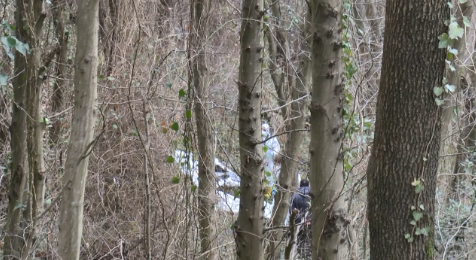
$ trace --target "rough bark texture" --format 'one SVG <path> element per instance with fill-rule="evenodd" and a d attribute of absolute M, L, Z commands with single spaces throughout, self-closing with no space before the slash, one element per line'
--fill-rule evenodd
<path fill-rule="evenodd" d="M 25 182 L 25 166 L 27 127 L 26 124 L 26 85 L 27 78 L 26 67 L 26 56 L 15 50 L 14 71 L 15 78 L 12 81 L 13 85 L 14 101 L 12 105 L 12 121 L 10 126 L 11 144 L 11 157 L 12 161 L 11 172 L 11 179 L 8 196 L 9 201 L 8 203 L 7 222 L 5 228 L 4 248 L 3 257 L 6 259 L 18 259 L 21 248 L 23 244 L 19 225 L 22 212 L 22 195 Z M 27 35 L 25 30 L 25 23 L 22 18 L 25 16 L 26 10 L 22 0 L 17 0 L 16 3 L 15 25 L 16 29 L 16 38 L 23 42 L 27 41 Z"/>
<path fill-rule="evenodd" d="M 445 49 L 438 49 L 438 36 L 447 31 L 444 21 L 450 16 L 447 1 L 437 0 L 422 0 L 417 3 L 409 1 L 389 0 L 386 4 L 385 38 L 382 71 L 377 106 L 375 137 L 367 172 L 368 180 L 368 214 L 370 237 L 370 259 L 434 259 L 434 210 L 436 181 L 440 140 L 440 125 L 441 109 L 436 105 L 433 89 L 437 85 L 441 86 L 445 65 Z M 427 228 L 428 236 L 418 235 L 416 228 Z M 417 195 L 415 180 L 420 181 L 424 188 Z M 424 215 L 413 225 L 409 224 L 419 212 Z M 414 239 L 410 242 L 405 239 L 406 235 Z"/>
<path fill-rule="evenodd" d="M 235 227 L 238 259 L 243 260 L 263 260 L 263 237 L 264 191 L 263 187 L 264 177 L 263 154 L 261 142 L 261 96 L 262 84 L 261 79 L 263 55 L 263 17 L 264 13 L 263 0 L 244 0 L 242 4 L 241 47 L 241 53 L 238 82 L 239 92 L 239 136 L 241 171 L 240 196 L 240 207 L 237 223 Z"/>
<path fill-rule="evenodd" d="M 342 152 L 343 126 L 342 110 L 344 93 L 344 88 L 342 80 L 342 66 L 341 33 L 342 1 L 336 0 L 329 0 L 325 1 L 313 1 L 312 6 L 312 38 L 313 42 L 312 55 L 312 101 L 310 106 L 311 116 L 310 174 L 312 221 L 312 258 L 317 260 L 319 256 L 326 260 L 335 259 L 346 259 L 348 255 L 348 241 L 347 226 L 349 222 L 346 217 L 347 208 L 343 193 L 344 183 L 343 157 Z"/>
<path fill-rule="evenodd" d="M 75 96 L 70 139 L 68 147 L 68 154 L 65 167 L 65 173 L 63 177 L 64 193 L 60 207 L 60 222 L 59 226 L 60 232 L 58 242 L 58 254 L 63 259 L 79 259 L 80 248 L 83 222 L 83 211 L 84 195 L 88 164 L 88 157 L 93 146 L 92 139 L 93 141 L 94 128 L 97 116 L 97 76 L 98 54 L 98 8 L 99 0 L 85 0 L 76 2 L 78 6 L 77 25 L 77 39 L 79 39 L 76 49 L 75 62 L 74 90 Z"/>
<path fill-rule="evenodd" d="M 195 90 L 194 101 L 196 117 L 197 132 L 199 159 L 199 173 L 198 200 L 201 248 L 202 259 L 214 260 L 218 257 L 216 248 L 215 213 L 214 207 L 216 183 L 214 158 L 215 154 L 213 140 L 212 122 L 208 115 L 208 111 L 209 107 L 207 102 L 209 94 L 208 72 L 207 63 L 206 46 L 210 8 L 210 4 L 209 0 L 196 0 L 192 2 L 193 26 L 192 46 L 193 50 L 193 59 L 192 63 L 193 69 L 193 79 Z"/>

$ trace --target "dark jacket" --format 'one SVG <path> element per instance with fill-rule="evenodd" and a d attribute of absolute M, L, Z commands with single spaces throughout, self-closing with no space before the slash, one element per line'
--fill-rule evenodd
<path fill-rule="evenodd" d="M 297 209 L 299 210 L 299 214 L 296 218 L 297 221 L 301 221 L 300 220 L 304 215 L 309 207 L 310 198 L 309 194 L 310 190 L 309 186 L 306 186 L 299 188 L 299 190 L 292 196 L 291 201 L 290 211 L 291 213 L 293 209 Z"/>

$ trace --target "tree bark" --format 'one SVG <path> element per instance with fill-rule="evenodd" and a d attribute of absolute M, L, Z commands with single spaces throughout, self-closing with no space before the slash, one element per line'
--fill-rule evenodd
<path fill-rule="evenodd" d="M 368 185 L 368 214 L 370 237 L 370 259 L 434 259 L 434 212 L 436 181 L 440 141 L 441 109 L 436 104 L 433 90 L 434 86 L 441 86 L 445 67 L 445 50 L 438 48 L 438 37 L 449 29 L 443 23 L 449 16 L 449 9 L 446 1 L 436 0 L 423 0 L 416 3 L 408 1 L 390 0 L 386 2 L 386 17 L 383 62 L 377 105 L 375 136 L 372 152 L 367 171 Z"/>
<path fill-rule="evenodd" d="M 327 260 L 334 259 L 346 259 L 348 255 L 348 236 L 347 227 L 349 223 L 347 216 L 347 204 L 344 199 L 344 174 L 342 149 L 343 129 L 343 108 L 344 88 L 342 78 L 342 61 L 341 39 L 342 1 L 337 0 L 313 1 L 311 13 L 313 45 L 312 52 L 312 101 L 310 106 L 311 116 L 310 173 L 312 224 L 312 258 L 316 260 L 320 257 Z"/>
<path fill-rule="evenodd" d="M 44 21 L 46 14 L 44 11 L 44 0 L 34 0 L 30 5 L 30 13 L 33 16 L 27 20 L 30 26 L 29 37 L 29 42 L 31 49 L 31 53 L 28 57 L 27 72 L 28 77 L 26 94 L 27 102 L 27 111 L 29 115 L 27 118 L 27 125 L 28 131 L 27 140 L 28 160 L 29 172 L 28 185 L 29 191 L 24 199 L 27 201 L 27 208 L 24 214 L 27 227 L 25 231 L 26 245 L 22 253 L 23 260 L 31 252 L 29 252 L 36 240 L 36 234 L 37 222 L 33 220 L 38 216 L 43 207 L 45 190 L 45 165 L 43 155 L 43 136 L 46 123 L 41 121 L 41 108 L 42 78 L 46 65 L 41 66 L 41 59 L 42 53 L 40 45 Z"/>
<path fill-rule="evenodd" d="M 76 2 L 78 6 L 77 25 L 77 39 L 79 39 L 76 49 L 75 61 L 74 92 L 75 90 L 74 107 L 71 129 L 72 128 L 68 149 L 68 154 L 65 167 L 65 173 L 63 179 L 64 193 L 60 207 L 60 217 L 58 247 L 58 253 L 61 259 L 79 259 L 83 220 L 83 209 L 85 185 L 89 158 L 88 158 L 94 144 L 93 140 L 94 128 L 97 116 L 97 76 L 98 54 L 98 14 L 99 0 L 85 0 Z"/>
<path fill-rule="evenodd" d="M 206 47 L 210 9 L 210 0 L 194 0 L 191 4 L 191 12 L 193 16 L 192 46 L 193 50 L 192 64 L 193 74 L 193 80 L 195 89 L 194 100 L 196 119 L 199 159 L 198 186 L 198 201 L 200 233 L 201 253 L 204 259 L 212 260 L 217 259 L 216 240 L 215 222 L 216 220 L 214 208 L 216 184 L 215 166 L 214 162 L 215 154 L 213 142 L 213 135 L 211 119 L 208 114 L 208 101 L 209 92 Z"/>
<path fill-rule="evenodd" d="M 285 145 L 283 162 L 279 173 L 277 189 L 274 199 L 272 226 L 275 227 L 283 225 L 289 210 L 289 201 L 295 179 L 297 179 L 296 170 L 296 159 L 300 151 L 302 140 L 304 135 L 304 131 L 294 131 L 304 129 L 306 120 L 305 113 L 308 106 L 307 99 L 296 101 L 309 93 L 308 86 L 310 82 L 310 60 L 308 55 L 310 50 L 309 33 L 310 29 L 309 20 L 307 18 L 302 26 L 304 32 L 301 47 L 300 54 L 298 58 L 297 73 L 290 72 L 288 83 L 291 90 L 291 102 L 290 109 L 283 108 L 283 116 L 286 119 L 285 131 L 289 132 Z M 268 254 L 272 255 L 272 259 L 279 259 L 281 251 L 280 247 L 284 244 L 280 241 L 283 239 L 283 229 L 271 230 L 271 240 L 268 249 Z M 269 54 L 271 57 L 271 63 L 276 62 L 278 54 L 275 47 L 271 46 L 273 41 L 268 28 L 267 33 L 269 45 Z M 283 84 L 283 80 L 276 80 L 272 80 L 278 93 L 281 87 L 278 83 Z M 274 18 L 279 20 L 279 7 L 272 8 Z M 281 46 L 286 46 L 287 43 L 280 42 Z M 285 67 L 293 67 L 291 63 Z M 280 4 L 277 1 L 275 5 Z M 282 58 L 287 62 L 289 60 Z"/>
<path fill-rule="evenodd" d="M 65 27 L 64 8 L 60 0 L 55 0 L 53 3 L 54 7 L 52 11 L 54 19 L 55 33 L 59 43 L 59 46 L 56 53 L 56 60 L 55 71 L 57 79 L 55 81 L 53 87 L 53 93 L 51 99 L 52 113 L 59 113 L 63 107 L 64 100 L 63 93 L 67 83 L 66 79 L 68 66 L 67 65 L 67 61 L 69 33 Z M 50 140 L 51 138 L 51 145 L 57 145 L 62 126 L 62 120 L 57 119 L 53 124 L 49 132 Z"/>
<path fill-rule="evenodd" d="M 263 21 L 264 9 L 263 0 L 244 0 L 242 6 L 241 45 L 241 53 L 238 82 L 239 92 L 239 138 L 241 171 L 240 194 L 240 208 L 237 223 L 235 227 L 238 259 L 243 260 L 263 260 L 263 235 L 264 193 L 263 184 L 264 180 L 263 165 L 263 154 L 261 140 L 261 98 L 262 84 L 261 79 L 263 56 Z"/>
<path fill-rule="evenodd" d="M 9 200 L 8 204 L 7 219 L 5 227 L 4 249 L 3 256 L 6 260 L 19 258 L 21 249 L 23 245 L 22 232 L 19 225 L 23 207 L 23 189 L 25 185 L 26 169 L 25 165 L 26 149 L 27 126 L 26 121 L 26 95 L 27 69 L 26 56 L 15 50 L 14 69 L 14 73 L 15 77 L 12 81 L 13 89 L 12 119 L 10 127 L 11 143 L 11 178 L 8 195 Z M 25 28 L 26 24 L 23 19 L 26 13 L 26 7 L 22 0 L 16 0 L 15 27 L 16 25 L 15 33 L 18 40 L 25 42 L 28 38 Z"/>

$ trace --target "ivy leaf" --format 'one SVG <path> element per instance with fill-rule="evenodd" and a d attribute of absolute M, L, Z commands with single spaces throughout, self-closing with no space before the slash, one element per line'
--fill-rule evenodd
<path fill-rule="evenodd" d="M 471 27 L 471 23 L 469 19 L 467 18 L 469 17 L 463 16 L 463 22 L 466 27 L 470 28 Z"/>
<path fill-rule="evenodd" d="M 166 85 L 167 88 L 171 88 L 172 87 L 172 83 L 171 82 L 167 82 Z"/>
<path fill-rule="evenodd" d="M 263 146 L 263 152 L 266 153 L 268 149 L 268 147 L 267 146 Z"/>
<path fill-rule="evenodd" d="M 12 37 L 8 37 L 7 40 L 8 45 L 11 47 L 16 47 L 17 43 L 17 40 L 16 39 Z"/>
<path fill-rule="evenodd" d="M 186 93 L 184 89 L 180 89 L 179 92 L 179 97 L 183 97 L 187 94 Z"/>
<path fill-rule="evenodd" d="M 272 176 L 270 175 L 272 174 L 268 171 L 265 171 L 265 175 L 268 177 Z"/>
<path fill-rule="evenodd" d="M 459 0 L 459 3 L 462 4 L 466 3 L 468 0 Z"/>
<path fill-rule="evenodd" d="M 179 124 L 176 122 L 174 122 L 171 126 L 170 128 L 175 131 L 178 131 L 179 129 Z"/>
<path fill-rule="evenodd" d="M 116 128 L 117 130 L 118 126 L 117 124 L 113 124 L 112 126 L 115 130 Z"/>
<path fill-rule="evenodd" d="M 425 210 L 425 209 L 423 204 L 422 204 L 419 206 L 421 210 Z"/>
<path fill-rule="evenodd" d="M 173 163 L 174 161 L 174 160 L 173 156 L 169 155 L 167 159 L 168 164 L 169 163 Z"/>
<path fill-rule="evenodd" d="M 7 85 L 8 79 L 8 75 L 4 74 L 0 74 L 0 86 L 2 86 Z"/>
<path fill-rule="evenodd" d="M 29 46 L 30 45 L 26 44 L 21 43 L 23 44 L 18 44 L 15 46 L 17 50 L 18 51 L 23 55 L 25 55 L 29 53 Z"/>
<path fill-rule="evenodd" d="M 191 191 L 194 192 L 196 191 L 197 187 L 196 185 L 192 185 L 191 187 Z"/>
<path fill-rule="evenodd" d="M 410 234 L 406 234 L 405 237 L 407 239 L 408 243 L 412 243 L 414 241 L 412 236 Z"/>
<path fill-rule="evenodd" d="M 464 34 L 464 29 L 459 27 L 458 23 L 456 22 L 451 22 L 449 26 L 449 38 L 452 39 L 462 38 Z"/>
<path fill-rule="evenodd" d="M 415 233 L 417 235 L 421 235 L 421 229 L 420 228 L 416 228 Z"/>
<path fill-rule="evenodd" d="M 191 110 L 186 110 L 186 111 L 185 115 L 187 119 L 190 119 L 192 117 L 192 113 Z"/>
<path fill-rule="evenodd" d="M 452 45 L 453 40 L 451 39 L 447 33 L 444 33 L 438 37 L 439 41 L 440 39 L 438 47 L 441 48 L 446 48 L 451 45 Z"/>
<path fill-rule="evenodd" d="M 438 99 L 440 98 L 435 98 L 436 105 L 439 106 L 443 105 L 444 104 L 444 100 Z"/>
<path fill-rule="evenodd" d="M 458 55 L 458 50 L 450 47 L 448 48 L 448 52 L 449 52 L 455 55 Z"/>
<path fill-rule="evenodd" d="M 424 186 L 420 184 L 421 185 L 417 185 L 415 188 L 415 193 L 417 194 L 421 192 L 422 190 L 423 192 Z"/>
<path fill-rule="evenodd" d="M 176 176 L 175 175 L 172 179 L 172 183 L 174 184 L 178 184 L 180 181 L 180 177 Z"/>
<path fill-rule="evenodd" d="M 409 223 L 414 226 L 416 225 L 416 224 L 415 220 L 413 220 Z"/>
<path fill-rule="evenodd" d="M 450 2 L 447 3 L 450 9 L 454 8 L 453 7 L 453 4 Z"/>
<path fill-rule="evenodd" d="M 238 198 L 240 195 L 240 191 L 238 190 L 236 191 L 235 191 L 234 195 L 234 199 Z"/>
<path fill-rule="evenodd" d="M 414 211 L 412 212 L 413 218 L 416 222 L 420 220 L 423 216 L 423 213 L 416 211 Z"/>
<path fill-rule="evenodd" d="M 447 84 L 444 86 L 446 90 L 452 93 L 455 92 L 456 88 L 454 85 Z"/>
<path fill-rule="evenodd" d="M 420 229 L 421 233 L 422 234 L 427 237 L 429 233 L 429 227 L 424 227 L 426 228 L 422 228 Z"/>
<path fill-rule="evenodd" d="M 443 92 L 444 91 L 442 87 L 439 87 L 435 86 L 433 90 L 434 93 L 437 97 L 441 95 Z"/>

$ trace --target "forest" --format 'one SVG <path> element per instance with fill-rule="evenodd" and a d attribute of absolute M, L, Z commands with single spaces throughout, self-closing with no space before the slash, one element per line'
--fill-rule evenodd
<path fill-rule="evenodd" d="M 97 260 L 130 259 L 190 260 L 476 260 L 476 0 L 49 0 L 0 0 L 1 30 L 0 51 L 0 260 Z"/>

